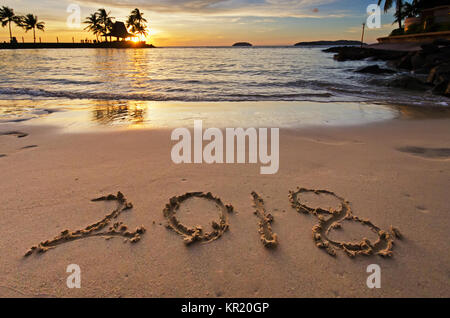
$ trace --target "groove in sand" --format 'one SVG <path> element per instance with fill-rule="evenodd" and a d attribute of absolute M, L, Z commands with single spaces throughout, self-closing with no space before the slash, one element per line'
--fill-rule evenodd
<path fill-rule="evenodd" d="M 328 254 L 335 256 L 336 254 L 335 248 L 342 249 L 348 256 L 353 257 L 359 255 L 371 255 L 375 254 L 385 257 L 389 257 L 393 256 L 393 251 L 394 237 L 401 239 L 402 236 L 398 228 L 391 226 L 389 232 L 382 230 L 376 226 L 369 220 L 360 218 L 353 215 L 348 201 L 327 190 L 317 190 L 301 188 L 297 188 L 297 191 L 289 191 L 289 199 L 293 208 L 302 213 L 314 215 L 319 219 L 319 223 L 312 228 L 313 239 L 317 247 L 325 249 Z M 343 220 L 355 221 L 367 226 L 378 235 L 377 241 L 373 243 L 365 237 L 359 242 L 344 242 L 331 240 L 328 236 L 329 232 L 334 229 L 341 229 Z M 302 203 L 300 198 L 302 194 L 310 193 L 318 195 L 323 194 L 330 195 L 339 200 L 340 204 L 340 208 L 336 210 L 331 208 L 327 210 L 320 208 L 312 208 Z"/>
<path fill-rule="evenodd" d="M 253 206 L 255 209 L 254 214 L 260 219 L 259 226 L 259 230 L 260 238 L 265 247 L 276 247 L 278 244 L 278 239 L 277 234 L 273 233 L 271 225 L 274 219 L 272 215 L 266 213 L 266 211 L 263 199 L 254 191 L 251 193 L 253 201 Z"/>
<path fill-rule="evenodd" d="M 450 159 L 450 148 L 430 148 L 411 146 L 407 146 L 405 147 L 398 147 L 397 150 L 401 152 L 407 153 L 413 155 L 428 159 Z"/>
<path fill-rule="evenodd" d="M 121 236 L 124 237 L 133 243 L 138 242 L 140 239 L 142 234 L 147 230 L 142 226 L 138 227 L 135 231 L 131 232 L 127 230 L 127 226 L 120 222 L 116 222 L 105 231 L 101 232 L 112 220 L 117 218 L 122 212 L 130 209 L 133 207 L 132 203 L 128 202 L 122 193 L 118 192 L 116 196 L 112 194 L 91 200 L 94 202 L 101 201 L 117 201 L 118 205 L 111 213 L 106 215 L 103 219 L 80 230 L 73 231 L 65 230 L 61 232 L 61 234 L 52 239 L 41 242 L 36 246 L 31 247 L 25 254 L 26 257 L 36 252 L 39 253 L 43 253 L 51 249 L 55 248 L 59 245 L 68 242 L 80 239 L 97 236 L 101 236 L 109 238 L 117 236 Z"/>
<path fill-rule="evenodd" d="M 28 136 L 28 134 L 26 133 L 21 132 L 17 131 L 9 131 L 7 132 L 0 132 L 0 136 L 3 135 L 12 135 L 17 137 L 18 138 L 22 138 Z"/>
<path fill-rule="evenodd" d="M 200 192 L 189 192 L 179 196 L 175 196 L 171 198 L 164 208 L 163 213 L 169 223 L 165 226 L 183 237 L 186 245 L 199 241 L 202 241 L 206 243 L 211 242 L 219 238 L 229 229 L 228 216 L 227 214 L 235 211 L 232 205 L 224 205 L 220 198 L 213 196 L 210 192 L 206 193 Z M 176 214 L 181 204 L 187 200 L 194 197 L 201 198 L 214 202 L 219 206 L 221 211 L 218 224 L 215 220 L 211 223 L 213 230 L 210 232 L 204 232 L 201 226 L 188 227 L 183 224 L 176 218 Z"/>

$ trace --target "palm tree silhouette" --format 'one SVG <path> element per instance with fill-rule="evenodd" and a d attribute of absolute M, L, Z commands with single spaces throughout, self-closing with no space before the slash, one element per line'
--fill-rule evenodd
<path fill-rule="evenodd" d="M 45 25 L 45 23 L 41 21 L 38 21 L 38 17 L 32 14 L 27 14 L 27 15 L 21 18 L 19 24 L 22 28 L 24 28 L 27 33 L 29 30 L 33 30 L 33 33 L 34 43 L 36 43 L 36 29 L 39 30 L 44 31 Z"/>
<path fill-rule="evenodd" d="M 143 16 L 144 14 L 140 12 L 139 8 L 135 8 L 131 13 L 126 22 L 127 27 L 130 28 L 132 33 L 145 36 L 147 35 L 146 25 L 147 21 Z"/>
<path fill-rule="evenodd" d="M 107 35 L 110 30 L 111 32 L 114 17 L 110 17 L 110 12 L 107 12 L 105 8 L 100 8 L 96 13 L 98 16 L 102 35 L 105 36 L 105 40 L 107 41 Z"/>
<path fill-rule="evenodd" d="M 89 31 L 93 33 L 96 37 L 98 42 L 98 40 L 99 34 L 102 34 L 102 28 L 100 19 L 98 13 L 96 12 L 85 18 L 87 19 L 83 22 L 86 24 L 88 24 L 84 29 Z"/>
<path fill-rule="evenodd" d="M 396 21 L 394 22 L 398 22 L 399 26 L 399 28 L 402 28 L 402 22 L 403 16 L 402 12 L 403 2 L 402 0 L 384 0 L 384 10 L 386 12 L 393 7 L 395 1 L 396 7 L 396 12 L 395 17 L 396 15 Z M 378 3 L 379 6 L 383 1 L 383 0 L 379 0 Z"/>
<path fill-rule="evenodd" d="M 20 21 L 20 17 L 16 16 L 13 9 L 5 6 L 0 7 L 0 19 L 2 27 L 8 26 L 9 28 L 10 40 L 11 42 L 13 37 L 12 34 L 11 23 L 13 22 L 19 25 Z"/>

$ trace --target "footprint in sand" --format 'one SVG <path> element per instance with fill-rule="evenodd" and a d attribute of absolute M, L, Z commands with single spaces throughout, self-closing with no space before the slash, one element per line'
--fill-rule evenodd
<path fill-rule="evenodd" d="M 23 138 L 29 136 L 27 135 L 29 134 L 18 131 L 9 131 L 5 132 L 0 132 L 0 136 L 14 136 L 18 138 Z M 38 147 L 38 145 L 28 145 L 23 147 L 22 147 L 18 150 L 22 150 L 34 148 Z M 9 156 L 7 155 L 9 154 L 2 153 L 1 155 L 0 153 L 0 158 Z M 14 153 L 14 150 L 13 151 Z"/>
<path fill-rule="evenodd" d="M 143 226 L 136 228 L 136 230 L 132 232 L 128 231 L 128 227 L 121 222 L 116 222 L 110 226 L 108 230 L 103 230 L 124 211 L 131 209 L 133 205 L 129 203 L 122 193 L 118 191 L 117 195 L 112 195 L 112 194 L 91 200 L 94 202 L 101 201 L 115 201 L 119 204 L 111 213 L 107 215 L 101 220 L 82 229 L 74 231 L 64 230 L 59 235 L 52 239 L 41 242 L 36 246 L 31 247 L 25 254 L 26 257 L 34 253 L 43 253 L 58 246 L 67 242 L 96 236 L 97 237 L 101 236 L 107 239 L 119 236 L 123 237 L 133 243 L 137 242 L 141 239 L 141 235 L 146 231 Z"/>
<path fill-rule="evenodd" d="M 29 149 L 38 147 L 38 145 L 27 145 L 29 146 L 25 146 L 20 149 Z"/>
<path fill-rule="evenodd" d="M 218 239 L 229 229 L 228 214 L 234 212 L 234 209 L 232 205 L 224 205 L 221 199 L 213 196 L 210 192 L 206 193 L 200 192 L 189 192 L 180 196 L 176 196 L 171 198 L 164 208 L 163 213 L 169 223 L 165 226 L 183 237 L 186 245 L 196 242 L 201 242 L 208 243 Z M 187 227 L 178 220 L 176 216 L 181 204 L 192 198 L 198 198 L 205 199 L 214 203 L 220 208 L 219 222 L 213 221 L 211 222 L 212 230 L 211 232 L 205 232 L 201 226 Z"/>
<path fill-rule="evenodd" d="M 420 147 L 410 146 L 406 146 L 404 147 L 400 147 L 396 148 L 398 151 L 406 153 L 428 159 L 430 159 L 445 160 L 450 159 L 450 148 L 430 148 Z"/>
<path fill-rule="evenodd" d="M 400 239 L 401 235 L 399 230 L 391 225 L 390 232 L 384 231 L 377 227 L 369 220 L 359 218 L 353 215 L 348 201 L 327 190 L 318 190 L 299 188 L 295 191 L 289 191 L 289 199 L 293 208 L 300 212 L 313 215 L 317 217 L 320 222 L 312 228 L 313 238 L 317 247 L 325 249 L 328 254 L 335 256 L 336 252 L 335 249 L 342 249 L 348 256 L 353 257 L 359 255 L 371 255 L 375 254 L 380 256 L 389 257 L 393 255 L 392 251 L 395 237 Z M 346 242 L 334 240 L 329 237 L 330 231 L 337 229 L 343 229 L 343 221 L 353 221 L 369 227 L 374 233 L 378 235 L 378 239 L 373 243 L 368 239 L 364 238 L 359 242 Z M 331 207 L 327 209 L 311 207 L 307 205 L 302 197 L 308 194 L 312 194 L 318 196 L 329 196 L 337 200 L 340 206 L 336 209 Z"/>
<path fill-rule="evenodd" d="M 0 136 L 4 135 L 7 136 L 16 136 L 18 138 L 22 138 L 28 136 L 28 134 L 26 133 L 21 132 L 17 131 L 8 131 L 6 132 L 0 132 Z"/>
<path fill-rule="evenodd" d="M 364 142 L 359 140 L 338 140 L 331 137 L 321 138 L 317 138 L 303 137 L 303 139 L 308 141 L 327 145 L 336 146 L 348 145 L 350 144 L 359 145 L 364 144 Z"/>
<path fill-rule="evenodd" d="M 421 205 L 418 205 L 417 207 L 416 205 L 416 209 L 420 212 L 425 214 L 429 214 L 430 212 L 427 208 Z"/>

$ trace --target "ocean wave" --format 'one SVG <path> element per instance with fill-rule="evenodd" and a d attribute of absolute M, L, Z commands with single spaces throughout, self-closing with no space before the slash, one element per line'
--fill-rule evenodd
<path fill-rule="evenodd" d="M 221 89 L 218 87 L 205 90 L 198 90 L 179 88 L 167 88 L 157 92 L 143 93 L 125 93 L 81 91 L 57 90 L 22 88 L 0 87 L 0 99 L 54 99 L 87 100 L 132 101 L 183 101 L 190 102 L 265 101 L 307 101 L 330 102 L 366 102 L 384 104 L 420 105 L 439 106 L 447 106 L 448 98 L 436 96 L 430 92 L 411 99 L 411 93 L 405 95 L 399 90 L 380 92 L 378 88 L 365 88 L 340 86 L 315 81 L 307 87 L 303 87 L 304 91 L 297 92 L 278 90 L 266 90 L 267 94 L 259 90 L 240 93 Z M 289 85 L 303 85 L 305 81 L 294 81 Z"/>
<path fill-rule="evenodd" d="M 206 94 L 202 95 L 184 94 L 168 94 L 150 93 L 140 94 L 132 93 L 126 94 L 114 93 L 96 92 L 56 91 L 41 89 L 19 88 L 3 88 L 0 88 L 0 95 L 7 96 L 20 96 L 50 98 L 78 99 L 101 100 L 125 100 L 148 101 L 246 101 L 269 100 L 308 100 L 311 98 L 329 98 L 334 96 L 330 93 L 295 93 L 273 94 L 258 94 L 254 93 L 244 94 L 224 94 L 210 95 Z M 182 89 L 171 89 L 166 92 L 172 92 L 183 93 L 190 90 Z"/>
<path fill-rule="evenodd" d="M 71 80 L 60 78 L 61 79 L 55 78 L 56 79 L 48 78 L 39 78 L 41 79 L 36 79 L 36 81 L 54 84 L 69 85 L 100 85 L 104 83 L 99 81 L 79 80 Z"/>

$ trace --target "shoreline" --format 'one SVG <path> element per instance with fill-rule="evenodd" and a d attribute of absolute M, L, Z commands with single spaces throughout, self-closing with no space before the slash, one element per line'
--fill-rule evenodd
<path fill-rule="evenodd" d="M 4 255 L 0 261 L 0 294 L 4 297 L 18 296 L 99 297 L 432 297 L 450 296 L 447 272 L 449 262 L 445 242 L 449 240 L 446 193 L 450 173 L 449 164 L 450 134 L 450 119 L 424 120 L 397 120 L 353 127 L 315 127 L 280 131 L 280 170 L 276 175 L 266 176 L 259 174 L 259 164 L 174 165 L 170 159 L 170 130 L 152 129 L 59 134 L 51 127 L 16 124 L 2 127 L 0 131 L 21 131 L 29 135 L 0 135 L 0 147 L 7 156 L 0 158 L 1 222 L 0 252 Z M 392 258 L 385 259 L 378 256 L 358 256 L 352 259 L 340 250 L 335 258 L 316 247 L 310 231 L 317 222 L 315 217 L 299 213 L 290 207 L 288 192 L 298 186 L 315 189 L 327 189 L 350 201 L 354 215 L 368 219 L 385 231 L 392 225 L 399 228 L 405 238 L 395 241 Z M 236 210 L 227 217 L 231 228 L 213 243 L 185 246 L 182 238 L 163 226 L 167 223 L 162 211 L 169 198 L 189 191 L 212 192 Z M 23 256 L 30 247 L 44 240 L 53 238 L 65 229 L 73 231 L 101 219 L 114 205 L 110 203 L 92 203 L 90 199 L 121 191 L 134 206 L 118 218 L 132 230 L 143 225 L 146 230 L 137 243 L 124 243 L 122 238 L 92 237 L 61 244 L 43 254 Z M 268 249 L 261 243 L 258 232 L 258 219 L 252 212 L 251 191 L 257 192 L 274 218 L 272 228 L 280 244 L 274 249 Z M 195 199 L 182 205 L 179 217 L 181 223 L 192 226 L 198 224 L 207 229 L 216 217 L 216 208 L 210 203 Z M 355 241 L 366 235 L 371 241 L 374 235 L 361 227 L 346 224 L 332 236 L 339 240 Z M 373 290 L 366 288 L 366 266 L 375 263 L 382 267 L 382 288 Z M 82 289 L 67 289 L 65 267 L 73 263 L 80 265 L 82 273 Z"/>
<path fill-rule="evenodd" d="M 0 100 L 0 111 L 3 115 L 0 119 L 0 127 L 7 125 L 52 126 L 59 127 L 68 132 L 89 131 L 139 129 L 174 129 L 180 127 L 192 126 L 194 120 L 203 120 L 205 127 L 215 127 L 219 128 L 236 127 L 248 128 L 275 127 L 282 129 L 299 129 L 313 127 L 342 127 L 361 126 L 398 119 L 429 119 L 450 118 L 450 108 L 446 106 L 431 106 L 357 102 L 268 101 L 198 102 L 165 101 L 151 102 L 103 101 L 75 100 L 59 101 L 56 108 L 53 101 L 41 100 L 34 100 L 31 107 L 28 100 Z M 26 108 L 23 112 L 15 115 L 7 115 L 10 109 Z"/>

